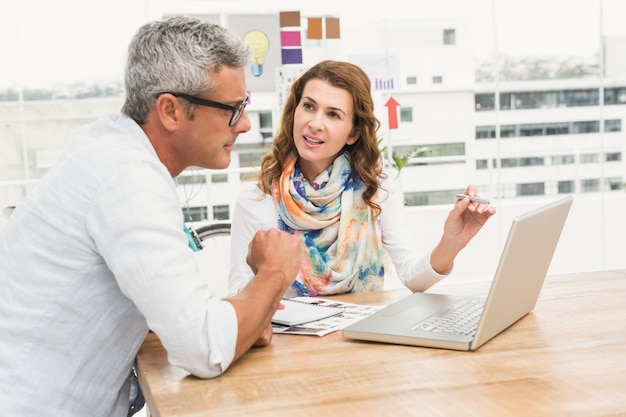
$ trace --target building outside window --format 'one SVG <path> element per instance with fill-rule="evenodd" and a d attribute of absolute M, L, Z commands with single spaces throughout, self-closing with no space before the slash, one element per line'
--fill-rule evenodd
<path fill-rule="evenodd" d="M 183 207 L 183 212 L 185 221 L 190 222 L 200 222 L 208 220 L 208 214 L 207 207 L 203 206 L 197 207 Z"/>
<path fill-rule="evenodd" d="M 267 111 L 259 112 L 259 121 L 260 131 L 263 141 L 273 136 L 273 126 L 272 113 Z"/>
<path fill-rule="evenodd" d="M 620 161 L 622 160 L 621 156 L 623 155 L 619 152 L 615 152 L 613 153 L 609 153 L 605 154 L 605 161 L 607 162 L 611 162 Z"/>
<path fill-rule="evenodd" d="M 604 104 L 609 105 L 626 104 L 626 87 L 622 87 L 620 88 L 608 88 L 604 90 Z"/>
<path fill-rule="evenodd" d="M 229 210 L 229 205 L 214 205 L 212 208 L 213 216 L 213 220 L 217 221 L 220 220 L 228 220 L 230 219 Z"/>
<path fill-rule="evenodd" d="M 444 45 L 455 45 L 456 43 L 456 34 L 455 29 L 444 29 L 443 34 L 443 41 Z"/>
<path fill-rule="evenodd" d="M 475 129 L 475 138 L 478 139 L 489 139 L 494 138 L 496 137 L 496 133 L 495 126 L 477 126 Z"/>
<path fill-rule="evenodd" d="M 590 121 L 574 122 L 573 125 L 572 133 L 599 133 L 599 121 Z"/>
<path fill-rule="evenodd" d="M 621 130 L 621 119 L 612 119 L 610 120 L 605 120 L 604 126 L 605 132 L 620 132 Z"/>
<path fill-rule="evenodd" d="M 545 185 L 542 181 L 537 183 L 533 183 L 517 184 L 517 196 L 545 195 Z"/>
<path fill-rule="evenodd" d="M 594 154 L 588 153 L 586 154 L 581 154 L 580 157 L 580 163 L 597 163 L 599 160 L 599 156 L 598 154 Z"/>
<path fill-rule="evenodd" d="M 184 170 L 184 174 L 180 175 L 176 178 L 177 185 L 183 185 L 206 184 L 206 175 L 199 173 L 198 168 L 194 168 L 190 169 Z"/>
<path fill-rule="evenodd" d="M 410 107 L 400 107 L 399 115 L 400 119 L 400 122 L 413 122 L 413 117 L 412 108 Z"/>
<path fill-rule="evenodd" d="M 574 193 L 575 190 L 574 185 L 574 181 L 572 180 L 568 180 L 566 181 L 559 181 L 558 184 L 558 192 L 559 194 L 563 194 Z"/>
<path fill-rule="evenodd" d="M 214 183 L 224 183 L 228 182 L 228 174 L 226 173 L 221 173 L 217 174 L 211 174 L 211 182 Z"/>
<path fill-rule="evenodd" d="M 600 180 L 598 179 L 584 179 L 582 180 L 581 181 L 581 192 L 595 192 L 600 191 Z"/>
<path fill-rule="evenodd" d="M 495 110 L 495 94 L 491 93 L 492 94 L 475 94 L 475 111 L 482 111 Z"/>
<path fill-rule="evenodd" d="M 573 164 L 575 163 L 575 159 L 574 155 L 556 155 L 551 157 L 551 164 L 554 165 L 558 165 Z"/>
<path fill-rule="evenodd" d="M 620 190 L 622 189 L 623 179 L 622 177 L 613 177 L 609 178 L 605 178 L 605 182 L 608 186 L 608 189 L 613 191 Z"/>

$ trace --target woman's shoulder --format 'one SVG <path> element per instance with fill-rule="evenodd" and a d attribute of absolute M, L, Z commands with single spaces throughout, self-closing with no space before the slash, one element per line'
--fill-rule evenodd
<path fill-rule="evenodd" d="M 252 222 L 256 224 L 261 224 L 265 227 L 274 226 L 278 217 L 277 210 L 271 195 L 265 193 L 257 187 L 256 182 L 248 182 L 241 185 L 236 201 L 234 218 L 246 218 L 248 222 Z"/>
<path fill-rule="evenodd" d="M 266 204 L 272 201 L 271 196 L 265 193 L 260 189 L 255 181 L 246 181 L 241 184 L 237 197 L 237 204 L 246 206 L 244 207 L 249 207 L 256 206 L 260 204 Z"/>

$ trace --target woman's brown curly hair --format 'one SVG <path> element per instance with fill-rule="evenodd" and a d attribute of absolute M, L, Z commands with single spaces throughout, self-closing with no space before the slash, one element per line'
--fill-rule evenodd
<path fill-rule="evenodd" d="M 349 153 L 351 169 L 353 176 L 358 177 L 365 183 L 366 187 L 363 197 L 367 204 L 379 215 L 381 207 L 372 200 L 379 186 L 379 178 L 381 174 L 381 152 L 378 145 L 377 132 L 380 126 L 380 122 L 374 114 L 374 105 L 371 93 L 371 83 L 369 78 L 363 70 L 357 66 L 348 62 L 325 60 L 312 67 L 299 77 L 293 84 L 285 104 L 279 129 L 274 139 L 272 151 L 266 154 L 262 159 L 258 182 L 258 187 L 267 194 L 271 194 L 270 185 L 273 181 L 277 181 L 283 171 L 285 160 L 290 153 L 297 154 L 293 136 L 294 117 L 296 109 L 301 99 L 305 86 L 310 80 L 317 79 L 327 82 L 332 86 L 346 90 L 352 95 L 354 112 L 353 129 L 357 129 L 360 133 L 359 139 L 351 145 L 345 145 L 343 149 Z"/>

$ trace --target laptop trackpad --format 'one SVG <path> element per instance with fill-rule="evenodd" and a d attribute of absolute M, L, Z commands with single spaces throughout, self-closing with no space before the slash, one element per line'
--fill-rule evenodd
<path fill-rule="evenodd" d="M 412 294 L 400 301 L 390 305 L 379 312 L 383 316 L 395 316 L 399 315 L 406 316 L 416 319 L 428 316 L 446 307 L 459 298 L 457 297 L 443 294 L 425 293 L 418 292 Z"/>

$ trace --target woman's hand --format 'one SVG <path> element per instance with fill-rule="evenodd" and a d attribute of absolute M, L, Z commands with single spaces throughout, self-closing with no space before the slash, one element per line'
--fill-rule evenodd
<path fill-rule="evenodd" d="M 431 255 L 431 265 L 438 273 L 445 274 L 451 269 L 454 260 L 458 254 L 471 240 L 476 235 L 491 216 L 495 214 L 496 208 L 487 204 L 474 202 L 467 198 L 463 198 L 456 201 L 444 224 L 443 236 Z M 465 189 L 464 194 L 474 197 L 480 197 L 477 193 L 477 189 L 475 185 L 470 185 Z"/>

